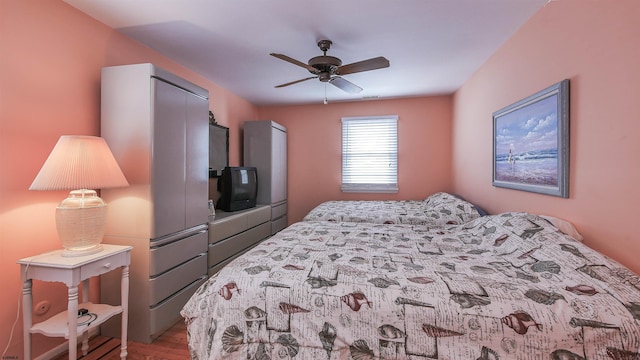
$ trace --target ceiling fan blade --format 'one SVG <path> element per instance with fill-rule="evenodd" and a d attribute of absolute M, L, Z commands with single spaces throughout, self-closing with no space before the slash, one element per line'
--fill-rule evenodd
<path fill-rule="evenodd" d="M 310 77 L 294 81 L 290 82 L 275 86 L 277 88 L 285 87 L 291 85 L 301 82 L 311 79 L 313 79 L 317 78 L 317 76 L 313 76 L 311 77 Z"/>
<path fill-rule="evenodd" d="M 389 67 L 390 63 L 386 58 L 382 57 L 377 57 L 341 66 L 337 69 L 336 74 L 343 75 L 360 72 L 372 70 Z"/>
<path fill-rule="evenodd" d="M 339 76 L 336 76 L 329 80 L 330 83 L 335 86 L 346 92 L 351 93 L 358 93 L 364 90 L 360 87 Z"/>
<path fill-rule="evenodd" d="M 298 66 L 302 67 L 306 69 L 312 73 L 316 74 L 320 71 L 319 70 L 309 65 L 282 54 L 274 53 L 270 53 L 270 55 Z"/>

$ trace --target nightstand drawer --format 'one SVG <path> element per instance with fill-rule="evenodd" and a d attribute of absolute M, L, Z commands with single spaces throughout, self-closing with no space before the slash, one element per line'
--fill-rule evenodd
<path fill-rule="evenodd" d="M 101 259 L 91 263 L 83 265 L 80 270 L 80 279 L 86 279 L 112 271 L 114 269 L 127 265 L 129 262 L 129 252 L 125 252 L 113 255 L 104 259 Z"/>

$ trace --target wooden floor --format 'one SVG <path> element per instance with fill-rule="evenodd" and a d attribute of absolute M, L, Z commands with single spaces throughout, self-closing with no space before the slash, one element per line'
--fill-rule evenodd
<path fill-rule="evenodd" d="M 151 344 L 147 344 L 130 341 L 128 341 L 128 360 L 187 360 L 190 358 L 187 344 L 186 326 L 183 321 L 180 321 L 164 333 Z M 120 360 L 120 339 L 98 336 L 90 340 L 89 345 L 89 351 L 87 356 L 82 356 L 82 351 L 78 347 L 78 359 L 89 360 Z M 63 360 L 68 359 L 68 353 L 66 353 L 52 360 Z"/>

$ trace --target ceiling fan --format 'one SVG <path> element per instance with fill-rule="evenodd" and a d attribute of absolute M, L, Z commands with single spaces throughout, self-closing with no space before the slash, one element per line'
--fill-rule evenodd
<path fill-rule="evenodd" d="M 284 87 L 312 79 L 318 79 L 322 82 L 329 83 L 348 93 L 358 93 L 362 91 L 362 88 L 343 78 L 343 75 L 389 67 L 389 61 L 383 57 L 377 57 L 345 65 L 342 65 L 342 61 L 336 57 L 325 55 L 330 48 L 332 41 L 325 39 L 318 41 L 317 45 L 324 54 L 310 59 L 307 64 L 282 54 L 272 53 L 270 55 L 306 69 L 315 76 L 313 76 L 290 82 L 275 86 L 277 88 Z"/>

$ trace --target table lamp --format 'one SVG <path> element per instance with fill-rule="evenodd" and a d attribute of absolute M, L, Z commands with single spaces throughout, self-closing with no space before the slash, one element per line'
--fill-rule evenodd
<path fill-rule="evenodd" d="M 106 204 L 92 189 L 123 187 L 129 185 L 107 144 L 103 138 L 94 136 L 66 135 L 60 138 L 31 185 L 29 190 L 71 190 L 69 197 L 63 200 L 56 208 L 56 226 L 58 234 L 64 248 L 61 256 L 82 256 L 96 253 L 102 250 L 101 245 L 106 223 Z"/>

